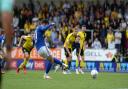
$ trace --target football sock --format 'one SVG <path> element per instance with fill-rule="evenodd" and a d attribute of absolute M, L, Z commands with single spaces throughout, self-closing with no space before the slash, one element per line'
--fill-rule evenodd
<path fill-rule="evenodd" d="M 6 61 L 4 60 L 2 60 L 2 65 L 1 63 L 2 67 L 3 68 L 4 68 Z"/>
<path fill-rule="evenodd" d="M 68 61 L 68 69 L 70 70 L 71 65 L 71 61 Z"/>
<path fill-rule="evenodd" d="M 76 60 L 76 68 L 80 67 L 79 66 L 79 62 L 77 58 Z"/>
<path fill-rule="evenodd" d="M 85 63 L 82 59 L 80 62 L 80 67 L 83 68 L 84 68 L 85 64 Z"/>
<path fill-rule="evenodd" d="M 52 64 L 49 60 L 46 60 L 46 66 L 45 64 L 46 68 L 46 76 L 48 74 L 51 68 Z"/>
<path fill-rule="evenodd" d="M 57 64 L 63 65 L 62 64 L 62 62 L 56 58 L 53 58 L 54 62 Z"/>

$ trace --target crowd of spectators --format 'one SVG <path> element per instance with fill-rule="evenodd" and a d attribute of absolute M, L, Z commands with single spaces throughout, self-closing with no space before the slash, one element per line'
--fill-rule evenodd
<path fill-rule="evenodd" d="M 46 31 L 45 36 L 46 34 L 46 42 L 49 47 L 58 47 L 62 46 L 65 40 L 67 35 L 72 32 L 73 28 L 78 25 L 78 30 L 80 30 L 83 24 L 84 25 L 85 25 L 87 30 L 86 35 L 87 33 L 86 42 L 86 47 L 98 49 L 100 48 L 117 49 L 119 53 L 119 55 L 128 56 L 128 6 L 128 2 L 125 0 L 113 0 L 110 4 L 108 0 L 104 0 L 104 1 L 101 5 L 100 0 L 94 0 L 97 2 L 91 1 L 93 0 L 85 1 L 80 0 L 74 1 L 63 0 L 56 2 L 52 1 L 49 3 L 42 3 L 39 1 L 33 0 L 29 0 L 30 1 L 28 3 L 24 3 L 23 2 L 21 7 L 16 4 L 15 3 L 14 9 L 13 26 L 15 30 L 14 46 L 17 46 L 17 44 L 21 36 L 28 33 L 32 32 L 33 33 L 37 25 L 40 24 L 40 20 L 43 19 L 48 19 L 50 23 L 51 22 L 55 22 L 56 26 L 51 30 Z M 93 34 L 90 33 L 93 32 Z"/>

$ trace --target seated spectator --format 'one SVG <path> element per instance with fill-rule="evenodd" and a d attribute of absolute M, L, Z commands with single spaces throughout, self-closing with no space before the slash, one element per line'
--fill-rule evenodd
<path fill-rule="evenodd" d="M 52 48 L 52 44 L 51 35 L 52 31 L 50 29 L 45 32 L 45 37 L 47 42 L 50 48 L 51 46 Z"/>
<path fill-rule="evenodd" d="M 118 30 L 116 30 L 115 35 L 115 47 L 120 53 L 121 47 L 121 41 L 122 35 L 120 31 Z"/>
<path fill-rule="evenodd" d="M 24 25 L 24 33 L 29 33 L 31 29 L 30 27 L 30 23 L 27 19 Z"/>
<path fill-rule="evenodd" d="M 120 27 L 123 29 L 125 29 L 127 26 L 127 24 L 125 20 L 123 19 L 121 19 Z"/>
<path fill-rule="evenodd" d="M 102 48 L 101 43 L 98 39 L 99 38 L 95 38 L 94 42 L 92 44 L 92 48 L 97 49 L 101 49 Z"/>
<path fill-rule="evenodd" d="M 128 9 L 126 8 L 125 12 L 123 13 L 125 13 L 124 17 L 127 22 L 128 20 Z"/>
<path fill-rule="evenodd" d="M 45 37 L 45 42 L 46 46 L 50 48 L 50 45 L 48 37 Z"/>
<path fill-rule="evenodd" d="M 109 42 L 108 45 L 108 49 L 115 49 L 115 41 L 113 40 Z"/>
<path fill-rule="evenodd" d="M 33 31 L 35 30 L 38 23 L 38 19 L 33 19 L 31 24 L 30 25 L 30 30 Z"/>
<path fill-rule="evenodd" d="M 114 39 L 114 35 L 112 31 L 112 28 L 110 26 L 107 34 L 106 41 L 107 45 L 113 41 Z"/>
<path fill-rule="evenodd" d="M 38 14 L 34 14 L 36 15 L 32 18 L 32 22 L 34 22 L 37 26 L 39 21 Z"/>
<path fill-rule="evenodd" d="M 52 47 L 55 47 L 56 43 L 55 40 L 56 42 L 57 35 L 56 28 L 52 28 L 51 33 L 51 34 L 50 38 L 52 43 Z"/>
<path fill-rule="evenodd" d="M 55 48 L 60 47 L 61 47 L 63 43 L 62 42 L 61 40 L 58 32 L 55 33 L 57 33 L 55 39 L 53 40 L 53 44 Z"/>
<path fill-rule="evenodd" d="M 105 14 L 104 20 L 105 26 L 106 27 L 108 27 L 110 23 L 109 20 L 109 15 Z"/>
<path fill-rule="evenodd" d="M 19 22 L 19 18 L 16 16 L 14 16 L 13 19 L 13 27 L 15 30 L 18 26 Z"/>
<path fill-rule="evenodd" d="M 125 46 L 126 50 L 126 54 L 128 54 L 128 28 L 127 26 L 125 37 L 126 37 Z"/>
<path fill-rule="evenodd" d="M 100 30 L 100 37 L 101 43 L 103 48 L 106 48 L 105 38 L 107 34 L 107 29 L 105 28 L 105 24 L 102 24 L 102 28 Z"/>

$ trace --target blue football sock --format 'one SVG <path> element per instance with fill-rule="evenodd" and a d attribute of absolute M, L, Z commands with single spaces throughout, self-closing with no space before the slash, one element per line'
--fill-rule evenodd
<path fill-rule="evenodd" d="M 46 60 L 46 74 L 48 74 L 51 68 L 52 64 L 49 60 Z"/>
<path fill-rule="evenodd" d="M 59 59 L 55 58 L 53 58 L 55 63 L 58 64 L 62 65 L 62 63 Z"/>
<path fill-rule="evenodd" d="M 4 68 L 6 61 L 4 60 L 2 60 L 2 68 Z"/>
<path fill-rule="evenodd" d="M 68 69 L 70 70 L 71 65 L 71 61 L 68 61 Z"/>

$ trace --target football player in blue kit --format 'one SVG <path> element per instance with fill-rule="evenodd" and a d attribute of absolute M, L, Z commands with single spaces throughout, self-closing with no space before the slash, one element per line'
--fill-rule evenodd
<path fill-rule="evenodd" d="M 43 57 L 43 58 L 47 60 L 45 60 L 46 62 L 46 70 L 44 75 L 44 79 L 51 79 L 51 78 L 48 74 L 50 70 L 53 63 L 55 63 L 65 67 L 67 67 L 67 65 L 63 63 L 58 59 L 53 57 L 52 56 L 49 49 L 48 48 L 45 43 L 45 39 L 44 35 L 45 31 L 49 29 L 54 26 L 55 23 L 50 23 L 50 25 L 47 19 L 45 19 L 41 21 L 41 25 L 37 26 L 36 30 L 35 31 L 35 45 L 39 55 Z"/>

